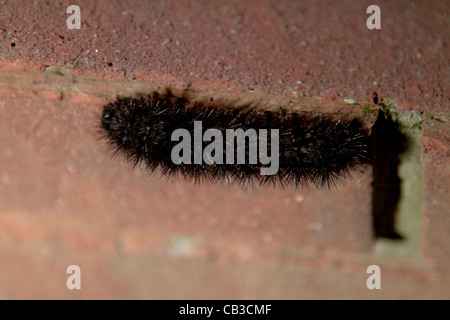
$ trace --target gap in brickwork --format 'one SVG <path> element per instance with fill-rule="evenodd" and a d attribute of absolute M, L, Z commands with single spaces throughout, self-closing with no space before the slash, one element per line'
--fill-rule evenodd
<path fill-rule="evenodd" d="M 405 256 L 420 256 L 420 250 L 422 205 L 422 181 L 421 148 L 420 140 L 422 133 L 421 129 L 422 119 L 420 112 L 404 110 L 398 107 L 394 101 L 382 100 L 379 104 L 380 108 L 379 115 L 372 129 L 373 192 L 372 197 L 372 214 L 374 235 L 376 239 L 375 251 Z"/>

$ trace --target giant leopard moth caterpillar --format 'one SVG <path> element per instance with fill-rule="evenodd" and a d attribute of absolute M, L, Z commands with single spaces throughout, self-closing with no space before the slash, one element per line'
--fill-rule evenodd
<path fill-rule="evenodd" d="M 115 154 L 123 154 L 128 161 L 134 165 L 142 165 L 152 172 L 159 167 L 164 175 L 175 177 L 180 176 L 190 181 L 200 181 L 235 182 L 245 185 L 255 182 L 261 185 L 278 183 L 282 186 L 291 184 L 295 186 L 326 186 L 331 187 L 341 182 L 353 171 L 358 171 L 370 161 L 370 139 L 359 120 L 338 120 L 322 115 L 315 115 L 296 112 L 262 110 L 249 108 L 215 107 L 199 103 L 191 104 L 182 99 L 175 101 L 161 96 L 137 95 L 130 97 L 119 97 L 104 106 L 101 118 L 100 129 L 102 134 L 110 144 Z M 174 163 L 172 155 L 173 148 L 180 142 L 172 141 L 172 135 L 174 131 L 181 128 L 195 136 L 195 123 L 201 122 L 204 130 L 213 128 L 225 134 L 227 130 L 245 130 L 253 129 L 261 134 L 260 129 L 276 130 L 279 134 L 278 149 L 278 171 L 272 175 L 262 175 L 261 170 L 264 166 L 261 162 L 237 164 L 197 162 L 183 163 Z M 268 150 L 274 149 L 270 139 L 266 139 Z M 249 159 L 249 142 L 245 149 L 245 159 Z M 188 156 L 194 158 L 195 147 Z M 209 143 L 202 141 L 202 149 Z M 261 147 L 259 139 L 257 145 Z"/>

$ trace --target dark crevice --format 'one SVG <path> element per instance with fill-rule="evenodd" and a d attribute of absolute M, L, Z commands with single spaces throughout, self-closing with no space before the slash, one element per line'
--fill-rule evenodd
<path fill-rule="evenodd" d="M 399 204 L 401 192 L 401 180 L 398 174 L 398 170 L 400 163 L 400 156 L 407 148 L 408 138 L 400 131 L 398 126 L 385 111 L 380 110 L 377 120 L 372 129 L 372 150 L 373 172 L 373 189 L 372 204 L 373 226 L 375 237 L 380 237 L 399 240 L 403 239 L 402 235 L 397 232 L 395 226 L 395 217 Z"/>

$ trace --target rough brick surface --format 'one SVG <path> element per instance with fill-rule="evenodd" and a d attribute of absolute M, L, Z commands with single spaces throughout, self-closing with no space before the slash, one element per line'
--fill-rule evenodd
<path fill-rule="evenodd" d="M 440 113 L 427 113 L 423 116 L 425 117 L 424 129 L 422 141 L 423 151 L 422 155 L 424 170 L 423 174 L 424 180 L 424 254 L 434 262 L 435 266 L 448 274 L 450 271 L 450 239 L 449 235 L 450 225 L 450 198 L 449 194 L 450 188 L 450 143 L 449 115 Z"/>
<path fill-rule="evenodd" d="M 68 30 L 66 26 L 66 10 L 72 1 L 53 1 L 51 5 L 43 1 L 18 0 L 2 2 L 0 10 L 0 57 L 8 61 L 14 61 L 19 70 L 43 71 L 47 65 L 63 66 L 77 73 L 85 73 L 120 79 L 140 79 L 179 87 L 210 88 L 231 88 L 239 91 L 256 90 L 289 94 L 293 91 L 305 96 L 338 97 L 350 97 L 366 102 L 375 90 L 385 97 L 396 98 L 401 106 L 417 109 L 449 110 L 448 99 L 449 50 L 446 42 L 450 37 L 449 16 L 450 10 L 449 2 L 437 0 L 407 1 L 377 1 L 382 13 L 382 30 L 368 30 L 366 9 L 372 3 L 357 0 L 325 1 L 284 1 L 274 0 L 252 1 L 116 1 L 100 0 L 95 2 L 83 0 L 77 1 L 82 13 L 82 30 Z"/>

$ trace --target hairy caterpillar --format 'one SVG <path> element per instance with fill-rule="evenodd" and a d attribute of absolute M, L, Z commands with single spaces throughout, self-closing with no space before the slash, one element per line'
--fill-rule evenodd
<path fill-rule="evenodd" d="M 356 171 L 370 161 L 370 138 L 358 120 L 335 120 L 328 117 L 284 111 L 275 112 L 246 108 L 214 107 L 197 104 L 187 106 L 184 100 L 173 102 L 169 99 L 141 96 L 133 97 L 120 97 L 104 106 L 100 127 L 102 133 L 114 150 L 114 154 L 122 153 L 132 165 L 141 164 L 152 172 L 159 166 L 164 175 L 184 178 L 198 182 L 205 180 L 224 182 L 235 182 L 245 185 L 254 182 L 261 184 L 278 183 L 282 185 L 291 184 L 298 186 L 333 186 L 342 181 L 352 171 Z M 246 132 L 256 132 L 256 137 L 249 136 L 244 149 L 234 148 L 233 158 L 244 150 L 246 163 L 234 162 L 227 163 L 213 162 L 205 158 L 206 150 L 218 137 L 194 142 L 194 148 L 183 150 L 184 162 L 174 161 L 174 150 L 181 141 L 174 139 L 174 132 L 179 129 L 194 136 L 199 134 L 199 122 L 201 125 L 200 130 L 214 129 L 225 136 L 232 130 L 242 129 Z M 254 146 L 262 150 L 265 141 L 267 148 L 267 154 L 277 152 L 278 170 L 273 174 L 263 175 L 261 169 L 267 167 L 267 161 L 263 164 L 262 157 L 252 156 L 252 140 Z M 228 160 L 226 152 L 231 140 L 224 139 L 224 149 L 214 149 L 208 156 Z M 263 139 L 262 132 L 278 132 L 278 149 L 272 139 Z M 203 159 L 196 157 L 204 150 Z"/>

